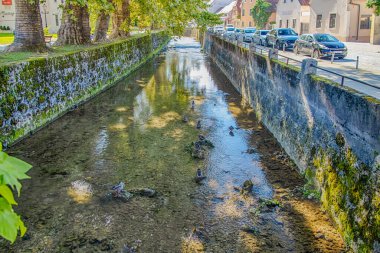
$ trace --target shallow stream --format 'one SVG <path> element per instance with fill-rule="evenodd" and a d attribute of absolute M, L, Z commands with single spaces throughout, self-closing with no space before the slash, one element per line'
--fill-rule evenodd
<path fill-rule="evenodd" d="M 317 202 L 304 198 L 300 189 L 305 182 L 272 135 L 255 117 L 254 111 L 244 102 L 226 78 L 201 50 L 199 43 L 189 38 L 171 42 L 176 48 L 169 48 L 154 60 L 108 90 L 13 147 L 9 153 L 34 165 L 29 174 L 33 179 L 25 180 L 17 210 L 22 216 L 28 228 L 26 236 L 10 246 L 0 241 L 1 252 L 249 252 L 345 252 L 342 240 Z M 123 181 L 127 191 L 138 188 L 149 188 L 158 192 L 154 197 L 134 195 L 128 202 L 111 196 L 111 187 Z M 205 148 L 206 159 L 194 159 L 188 150 L 192 142 L 197 140 L 200 133 L 213 143 L 214 148 Z M 253 182 L 252 191 L 243 194 L 240 188 L 247 179 Z M 195 183 L 195 174 L 199 167 L 206 177 L 201 183 Z M 199 119 L 202 129 L 195 128 Z M 189 118 L 188 122 L 183 122 L 184 114 Z M 194 110 L 191 109 L 191 101 L 195 102 Z"/>

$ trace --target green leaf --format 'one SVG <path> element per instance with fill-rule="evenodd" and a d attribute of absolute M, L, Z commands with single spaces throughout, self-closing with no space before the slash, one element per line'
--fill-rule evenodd
<path fill-rule="evenodd" d="M 24 179 L 31 178 L 25 174 L 32 166 L 29 164 L 19 159 L 9 156 L 5 153 L 4 152 L 0 152 L 0 175 L 2 175 L 3 179 L 3 184 L 7 184 L 12 187 L 12 188 L 17 190 L 18 194 L 19 195 L 20 195 L 21 185 L 18 181 L 20 179 Z"/>
<path fill-rule="evenodd" d="M 8 240 L 12 243 L 14 242 L 17 236 L 17 232 L 19 227 L 20 219 L 20 218 L 17 214 L 13 212 L 13 210 L 9 204 L 8 205 L 4 198 L 0 198 L 0 210 L 0 236 Z"/>
<path fill-rule="evenodd" d="M 9 204 L 13 205 L 17 205 L 17 203 L 14 199 L 13 194 L 9 187 L 6 185 L 0 185 L 0 194 Z"/>

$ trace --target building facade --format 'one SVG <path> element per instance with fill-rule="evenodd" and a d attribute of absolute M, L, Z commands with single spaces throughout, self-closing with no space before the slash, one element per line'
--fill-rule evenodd
<path fill-rule="evenodd" d="M 277 5 L 276 28 L 293 28 L 296 32 L 300 34 L 309 32 L 310 20 L 310 13 L 311 15 L 309 1 L 307 0 L 280 0 Z"/>
<path fill-rule="evenodd" d="M 310 3 L 311 10 L 310 21 L 310 33 L 328 33 L 333 35 L 342 41 L 363 42 L 370 42 L 372 25 L 373 25 L 374 13 L 373 9 L 367 8 L 366 5 L 367 0 L 324 0 L 322 5 L 320 0 L 311 0 Z M 378 26 L 377 30 L 380 29 Z"/>
<path fill-rule="evenodd" d="M 57 33 L 61 22 L 62 10 L 58 6 L 65 2 L 62 0 L 46 0 L 45 3 L 40 5 L 41 16 L 43 25 L 44 28 L 48 28 L 50 33 Z M 15 21 L 16 17 L 15 10 L 15 0 L 1 0 L 0 9 L 0 26 L 5 26 L 10 28 L 10 32 L 13 32 L 15 28 Z"/>
<path fill-rule="evenodd" d="M 234 7 L 231 11 L 228 16 L 228 24 L 232 24 L 236 27 L 241 28 L 251 27 L 255 27 L 255 23 L 252 17 L 251 13 L 251 9 L 255 6 L 256 2 L 256 0 L 245 0 L 241 1 L 239 6 L 239 2 L 236 2 L 236 3 Z M 275 23 L 276 21 L 276 5 L 278 1 L 279 0 L 266 0 L 272 4 L 272 6 L 270 10 L 271 11 L 271 15 L 269 18 L 268 23 L 266 28 L 271 28 L 271 25 Z"/>

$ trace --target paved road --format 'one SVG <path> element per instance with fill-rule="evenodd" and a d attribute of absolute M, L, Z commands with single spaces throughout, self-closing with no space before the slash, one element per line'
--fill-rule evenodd
<path fill-rule="evenodd" d="M 347 46 L 350 52 L 346 58 L 342 60 L 335 60 L 333 64 L 329 59 L 318 59 L 318 66 L 322 67 L 340 74 L 348 76 L 371 84 L 378 87 L 378 89 L 347 79 L 344 80 L 344 85 L 371 96 L 380 99 L 380 60 L 379 62 L 380 52 L 380 46 L 376 46 L 363 43 L 347 43 Z M 310 57 L 305 55 L 297 55 L 290 51 L 280 51 L 279 54 L 301 61 Z M 317 74 L 323 76 L 339 83 L 341 83 L 341 77 L 336 75 L 331 74 L 318 69 Z M 356 69 L 356 54 L 361 54 L 359 61 L 359 69 Z M 295 62 L 290 61 L 291 64 L 300 66 L 300 64 Z M 279 57 L 280 60 L 285 60 L 285 58 Z"/>

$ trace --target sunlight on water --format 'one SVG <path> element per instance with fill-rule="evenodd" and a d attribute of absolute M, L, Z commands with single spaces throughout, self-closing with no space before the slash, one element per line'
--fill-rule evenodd
<path fill-rule="evenodd" d="M 91 184 L 83 180 L 79 180 L 72 182 L 70 187 L 69 187 L 67 192 L 70 197 L 76 202 L 80 204 L 88 203 L 90 201 L 93 194 L 93 190 Z"/>

